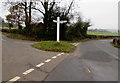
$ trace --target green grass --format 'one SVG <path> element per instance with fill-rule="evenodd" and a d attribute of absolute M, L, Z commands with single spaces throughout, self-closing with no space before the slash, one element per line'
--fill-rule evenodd
<path fill-rule="evenodd" d="M 30 37 L 26 37 L 26 36 L 20 34 L 8 33 L 2 32 L 4 35 L 10 38 L 15 39 L 26 40 L 35 41 L 35 39 Z"/>
<path fill-rule="evenodd" d="M 116 44 L 114 44 L 111 42 L 112 45 L 117 48 L 120 48 L 120 45 Z"/>
<path fill-rule="evenodd" d="M 9 29 L 9 27 L 0 27 L 0 29 Z M 14 27 L 13 27 L 10 29 L 18 29 Z"/>
<path fill-rule="evenodd" d="M 65 53 L 73 52 L 75 49 L 77 47 L 67 42 L 63 41 L 59 42 L 53 41 L 42 41 L 40 42 L 32 45 L 32 46 L 38 49 L 48 51 L 61 52 L 67 52 Z"/>
<path fill-rule="evenodd" d="M 92 32 L 88 31 L 87 34 L 90 35 L 99 35 L 112 36 L 120 36 L 116 33 L 104 32 Z"/>

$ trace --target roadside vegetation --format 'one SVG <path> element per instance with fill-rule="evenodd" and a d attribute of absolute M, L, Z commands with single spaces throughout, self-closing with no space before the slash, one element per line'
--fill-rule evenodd
<path fill-rule="evenodd" d="M 113 39 L 114 40 L 110 43 L 115 47 L 120 48 L 120 38 L 117 38 Z"/>
<path fill-rule="evenodd" d="M 73 45 L 67 42 L 63 41 L 59 42 L 53 41 L 42 41 L 40 42 L 32 45 L 32 46 L 38 49 L 48 51 L 61 52 L 68 52 L 66 53 L 73 52 L 74 51 L 76 47 Z"/>
<path fill-rule="evenodd" d="M 24 36 L 24 35 L 12 33 L 7 33 L 3 32 L 2 34 L 3 34 L 9 38 L 22 40 L 37 41 L 35 38 L 29 37 Z"/>
<path fill-rule="evenodd" d="M 119 48 L 120 48 L 120 45 L 118 45 L 111 43 L 114 47 Z"/>
<path fill-rule="evenodd" d="M 69 42 L 79 41 L 80 42 L 96 39 L 111 38 L 111 34 L 110 36 L 98 36 L 98 34 L 94 33 L 87 32 L 89 27 L 92 26 L 89 20 L 83 21 L 83 20 L 80 15 L 79 12 L 76 14 L 78 18 L 77 17 L 76 23 L 71 23 L 71 20 L 73 20 L 75 14 L 74 14 L 70 12 L 72 9 L 76 9 L 74 7 L 75 0 L 71 0 L 69 4 L 66 6 L 65 7 L 61 6 L 56 2 L 58 0 L 43 0 L 35 2 L 27 2 L 23 0 L 24 1 L 19 2 L 15 2 L 11 3 L 8 1 L 4 4 L 9 6 L 9 10 L 8 8 L 9 13 L 6 17 L 6 19 L 2 19 L 2 31 L 6 36 L 10 38 L 26 40 L 37 41 L 42 41 L 38 43 L 33 45 L 32 46 L 36 48 L 49 51 L 66 52 L 70 52 L 74 50 L 75 48 L 75 46 L 71 45 Z M 65 20 L 68 22 L 61 24 L 60 25 L 60 41 L 69 41 L 67 42 L 60 42 L 61 43 L 56 42 L 56 37 L 57 29 L 56 31 L 57 24 L 52 21 L 57 19 L 57 17 L 60 17 L 60 20 Z M 38 14 L 33 13 L 35 10 L 37 13 Z M 63 3 L 62 1 L 59 3 Z M 114 36 L 113 34 L 112 36 Z M 44 22 L 41 22 L 42 21 Z"/>

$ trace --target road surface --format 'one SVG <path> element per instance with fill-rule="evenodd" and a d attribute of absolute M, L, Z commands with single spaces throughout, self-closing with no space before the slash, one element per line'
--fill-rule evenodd
<path fill-rule="evenodd" d="M 111 40 L 102 40 L 90 41 L 82 43 L 79 44 L 78 47 L 74 53 L 68 54 L 53 52 L 48 52 L 39 50 L 31 47 L 31 44 L 36 43 L 36 42 L 11 39 L 10 39 L 4 36 L 2 36 L 2 72 L 3 72 L 2 76 L 2 80 L 5 81 L 11 81 L 9 80 L 18 81 L 117 81 L 118 79 L 118 49 L 114 47 L 110 44 Z"/>
<path fill-rule="evenodd" d="M 31 44 L 36 43 L 36 42 L 20 40 L 12 39 L 8 38 L 3 35 L 1 41 L 2 39 L 2 81 L 12 81 L 10 80 L 15 81 L 41 81 L 45 79 L 45 78 L 48 74 L 50 72 L 65 58 L 66 58 L 66 55 L 60 53 L 54 52 L 52 52 L 42 51 L 32 47 Z"/>
<path fill-rule="evenodd" d="M 93 41 L 90 41 L 79 44 L 77 51 L 66 59 L 56 67 L 56 69 L 49 74 L 45 81 L 118 81 L 118 49 L 112 46 L 110 43 L 113 40 L 97 40 Z"/>

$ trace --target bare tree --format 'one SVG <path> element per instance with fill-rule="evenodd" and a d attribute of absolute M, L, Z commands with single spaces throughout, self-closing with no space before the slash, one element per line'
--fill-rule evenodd
<path fill-rule="evenodd" d="M 42 14 L 43 14 L 43 22 L 46 27 L 48 27 L 48 23 L 51 16 L 50 15 L 52 14 L 56 3 L 55 0 L 52 1 L 48 0 L 40 0 L 40 2 L 39 6 L 43 5 L 42 6 L 42 8 L 40 9 L 36 7 L 34 7 L 32 8 L 38 11 Z M 74 2 L 74 0 L 72 0 L 72 1 L 69 6 L 68 9 L 66 9 L 63 13 L 64 16 L 67 16 L 69 14 Z M 43 7 L 44 10 L 42 10 Z"/>

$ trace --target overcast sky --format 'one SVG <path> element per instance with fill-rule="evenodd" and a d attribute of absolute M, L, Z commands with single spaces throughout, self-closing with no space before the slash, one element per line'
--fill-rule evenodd
<path fill-rule="evenodd" d="M 80 12 L 80 13 L 84 20 L 85 18 L 85 20 L 90 19 L 91 21 L 92 27 L 89 28 L 93 28 L 106 29 L 118 29 L 118 1 L 120 0 L 76 0 L 78 7 L 75 9 Z M 1 6 L 2 4 L 0 3 L 0 17 L 6 18 L 5 17 L 5 15 L 8 14 L 7 10 L 6 10 L 2 7 Z M 64 0 L 65 4 L 66 3 L 70 0 Z"/>

